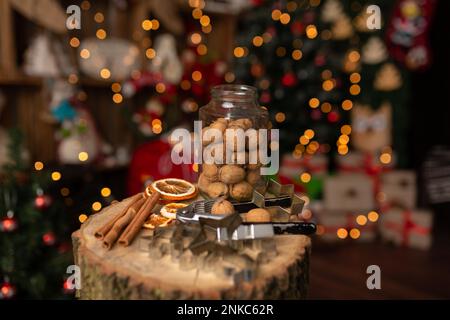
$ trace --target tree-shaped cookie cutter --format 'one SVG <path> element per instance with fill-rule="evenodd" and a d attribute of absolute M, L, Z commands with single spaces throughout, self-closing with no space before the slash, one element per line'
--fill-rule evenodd
<path fill-rule="evenodd" d="M 253 193 L 253 197 L 252 201 L 257 207 L 267 209 L 271 214 L 273 221 L 282 222 L 289 222 L 292 216 L 298 216 L 302 211 L 305 203 L 306 202 L 295 193 L 293 184 L 284 185 L 272 179 L 268 183 L 267 192 L 274 197 L 272 198 L 264 195 L 255 190 Z M 290 201 L 287 202 L 290 203 L 289 207 L 278 205 L 283 202 L 281 201 L 283 198 Z M 271 199 L 274 199 L 275 205 L 271 206 Z"/>

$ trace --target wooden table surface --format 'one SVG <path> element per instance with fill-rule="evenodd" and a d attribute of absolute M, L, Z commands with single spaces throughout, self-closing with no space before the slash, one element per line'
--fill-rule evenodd
<path fill-rule="evenodd" d="M 448 246 L 443 246 L 427 251 L 423 251 L 405 248 L 397 248 L 384 244 L 351 244 L 334 247 L 324 247 L 317 245 L 313 238 L 313 246 L 310 273 L 310 287 L 308 299 L 450 299 L 450 252 Z M 381 269 L 381 290 L 369 290 L 366 286 L 366 279 L 370 276 L 366 274 L 366 267 L 373 264 L 378 265 Z"/>

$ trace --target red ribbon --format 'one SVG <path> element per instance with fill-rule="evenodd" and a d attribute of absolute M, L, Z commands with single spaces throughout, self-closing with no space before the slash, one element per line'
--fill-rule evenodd
<path fill-rule="evenodd" d="M 384 224 L 387 229 L 393 230 L 397 232 L 401 232 L 402 236 L 402 245 L 407 246 L 409 245 L 410 235 L 412 233 L 423 235 L 428 235 L 430 232 L 430 228 L 421 226 L 415 223 L 412 219 L 412 211 L 407 209 L 402 212 L 402 224 L 390 221 L 386 221 Z"/>
<path fill-rule="evenodd" d="M 387 172 L 391 170 L 391 168 L 378 164 L 374 161 L 374 156 L 370 153 L 365 153 L 364 158 L 363 165 L 362 167 L 343 165 L 339 165 L 339 170 L 343 172 L 363 173 L 366 174 L 372 178 L 374 185 L 374 192 L 375 200 L 381 189 L 381 173 Z"/>

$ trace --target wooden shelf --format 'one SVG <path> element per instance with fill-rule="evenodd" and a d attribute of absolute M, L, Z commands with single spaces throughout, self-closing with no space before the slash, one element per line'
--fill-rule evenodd
<path fill-rule="evenodd" d="M 38 87 L 42 85 L 43 83 L 43 79 L 39 77 L 32 77 L 24 75 L 16 75 L 11 77 L 11 76 L 0 75 L 0 86 L 34 86 Z"/>

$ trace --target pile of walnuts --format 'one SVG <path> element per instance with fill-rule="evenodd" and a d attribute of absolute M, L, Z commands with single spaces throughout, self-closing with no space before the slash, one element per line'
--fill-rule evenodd
<path fill-rule="evenodd" d="M 226 129 L 242 129 L 244 132 L 249 129 L 253 128 L 253 122 L 249 119 L 245 118 L 233 120 L 229 120 L 224 118 L 219 118 L 202 130 L 202 143 L 204 147 L 212 144 L 219 147 L 218 150 L 223 150 L 224 158 L 226 152 L 230 152 L 234 160 L 234 164 L 229 164 L 224 160 L 222 165 L 218 163 L 210 164 L 203 163 L 202 167 L 202 171 L 199 177 L 198 184 L 199 189 L 210 197 L 215 198 L 221 197 L 226 198 L 230 197 L 238 201 L 252 200 L 253 189 L 264 186 L 264 181 L 260 173 L 260 169 L 262 165 L 258 160 L 257 163 L 250 164 L 249 153 L 251 148 L 247 142 L 244 149 L 238 144 L 233 134 L 234 143 L 227 143 L 226 138 Z M 222 139 L 216 142 L 206 134 L 209 129 L 218 129 L 222 134 Z M 246 159 L 243 164 L 238 163 L 237 159 Z M 226 148 L 231 146 L 233 146 L 231 150 Z"/>

